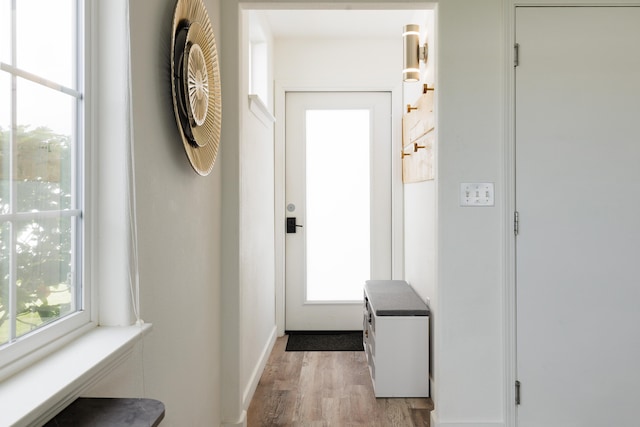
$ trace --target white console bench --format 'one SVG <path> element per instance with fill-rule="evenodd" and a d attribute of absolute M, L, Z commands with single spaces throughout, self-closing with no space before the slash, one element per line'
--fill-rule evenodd
<path fill-rule="evenodd" d="M 429 397 L 429 308 L 407 282 L 398 280 L 370 280 L 365 283 L 364 293 L 363 342 L 376 397 Z"/>

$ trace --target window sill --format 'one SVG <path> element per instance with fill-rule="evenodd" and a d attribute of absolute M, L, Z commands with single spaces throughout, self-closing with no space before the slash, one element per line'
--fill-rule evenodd
<path fill-rule="evenodd" d="M 270 113 L 268 108 L 261 98 L 257 95 L 253 94 L 248 95 L 249 103 L 249 108 L 258 119 L 266 126 L 268 126 L 276 121 L 275 117 Z"/>
<path fill-rule="evenodd" d="M 127 358 L 131 353 L 135 344 L 147 333 L 151 330 L 151 324 L 145 324 L 141 326 L 117 327 L 96 327 L 64 347 L 29 367 L 0 383 L 0 399 L 3 408 L 0 412 L 0 425 L 11 425 L 20 426 L 44 423 L 76 399 L 80 394 L 88 389 Z"/>

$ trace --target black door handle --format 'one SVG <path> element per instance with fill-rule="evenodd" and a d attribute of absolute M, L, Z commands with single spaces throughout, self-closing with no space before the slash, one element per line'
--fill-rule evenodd
<path fill-rule="evenodd" d="M 286 232 L 289 233 L 296 233 L 296 228 L 298 227 L 302 227 L 304 226 L 296 224 L 297 218 L 295 217 L 287 217 L 286 220 Z"/>

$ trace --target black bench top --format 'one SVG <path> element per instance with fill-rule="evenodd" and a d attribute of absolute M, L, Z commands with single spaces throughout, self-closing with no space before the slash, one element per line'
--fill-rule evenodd
<path fill-rule="evenodd" d="M 398 280 L 368 280 L 365 284 L 365 290 L 368 296 L 370 305 L 377 316 L 429 316 L 430 312 L 428 307 L 422 300 L 412 287 L 406 281 Z"/>

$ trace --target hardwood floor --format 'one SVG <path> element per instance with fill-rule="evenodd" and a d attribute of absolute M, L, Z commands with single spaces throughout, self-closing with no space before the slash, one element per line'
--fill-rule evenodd
<path fill-rule="evenodd" d="M 347 427 L 365 426 L 370 427 L 429 427 L 429 413 L 434 408 L 430 398 L 395 398 L 391 399 L 375 398 L 365 358 L 364 352 L 284 352 L 288 336 L 278 338 L 271 354 L 249 408 L 247 418 L 248 427 L 270 426 Z"/>

